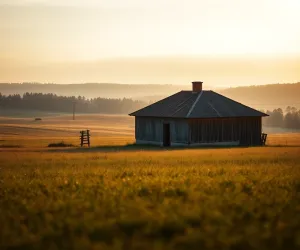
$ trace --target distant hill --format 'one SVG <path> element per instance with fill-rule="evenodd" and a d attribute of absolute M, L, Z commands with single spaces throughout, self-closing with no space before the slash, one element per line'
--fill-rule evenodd
<path fill-rule="evenodd" d="M 212 89 L 219 93 L 232 99 L 254 108 L 267 111 L 268 110 L 273 110 L 278 108 L 282 108 L 284 112 L 287 106 L 292 106 L 300 109 L 300 81 L 299 83 L 287 84 L 274 84 L 254 86 L 239 87 L 223 89 Z M 154 102 L 160 100 L 168 95 L 156 95 L 158 96 L 150 95 L 146 96 L 137 98 L 149 102 Z"/>
<path fill-rule="evenodd" d="M 300 109 L 300 82 L 292 84 L 275 84 L 255 86 L 240 87 L 224 89 L 218 91 L 219 93 L 235 100 L 242 103 L 253 107 L 254 108 L 266 110 L 272 110 L 276 108 L 282 108 L 284 111 L 287 106 L 293 106 Z"/>
<path fill-rule="evenodd" d="M 181 90 L 189 90 L 189 85 L 174 85 L 152 84 L 147 85 L 141 84 L 130 84 L 102 83 L 68 84 L 55 84 L 21 83 L 14 83 L 10 84 L 2 83 L 0 86 L 0 93 L 5 95 L 14 94 L 23 94 L 27 92 L 38 93 L 53 93 L 58 95 L 71 96 L 84 96 L 88 98 L 102 97 L 107 98 L 131 98 L 148 102 L 154 102 Z M 239 87 L 224 89 L 215 89 L 215 91 L 219 93 L 242 103 L 258 109 L 268 110 L 272 110 L 276 108 L 280 108 L 284 109 L 288 106 L 293 106 L 300 109 L 300 82 L 297 83 L 285 84 L 274 84 L 254 86 Z M 209 89 L 209 87 L 205 85 L 205 89 Z"/>
<path fill-rule="evenodd" d="M 258 109 L 267 111 L 268 110 L 273 110 L 279 108 L 283 109 L 284 112 L 287 106 L 289 106 L 300 108 L 300 81 L 299 83 L 285 84 L 274 84 L 254 86 L 239 87 L 223 89 L 212 89 L 215 91 L 225 96 L 249 106 Z M 137 98 L 148 102 L 154 102 L 160 100 L 168 95 L 159 95 L 155 96 L 146 96 Z"/>
<path fill-rule="evenodd" d="M 73 84 L 51 84 L 29 83 L 0 83 L 0 92 L 4 95 L 14 94 L 18 94 L 22 95 L 27 92 L 32 93 L 41 93 L 45 94 L 52 93 L 57 95 L 70 96 L 84 96 L 87 98 L 103 97 L 106 98 L 123 98 L 123 97 L 136 99 L 140 97 L 148 95 L 155 96 L 166 96 L 170 94 L 174 93 L 187 88 L 184 86 L 174 85 L 152 84 L 147 85 L 141 84 L 128 84 L 106 83 L 95 83 Z"/>

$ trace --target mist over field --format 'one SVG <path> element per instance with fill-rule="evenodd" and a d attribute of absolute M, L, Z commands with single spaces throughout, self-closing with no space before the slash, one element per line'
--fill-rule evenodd
<path fill-rule="evenodd" d="M 0 0 L 0 249 L 49 250 L 61 249 L 146 250 L 300 250 L 300 10 L 300 0 L 147 0 Z"/>
<path fill-rule="evenodd" d="M 76 114 L 102 114 L 127 115 L 133 112 L 179 91 L 182 86 L 174 85 L 137 85 L 115 84 L 74 84 L 70 85 L 27 83 L 20 84 L 0 84 L 0 117 L 30 118 L 39 117 L 43 118 L 60 115 L 64 115 L 72 113 L 74 109 L 74 103 L 76 103 Z M 269 134 L 295 133 L 300 131 L 300 104 L 299 99 L 300 83 L 293 84 L 277 84 L 219 89 L 218 92 L 232 99 L 262 111 L 270 116 L 262 119 L 263 131 Z M 85 96 L 96 96 L 92 99 Z M 142 96 L 150 93 L 153 95 L 147 96 Z M 98 92 L 102 96 L 97 98 Z M 74 95 L 66 95 L 71 92 Z"/>
<path fill-rule="evenodd" d="M 79 96 L 87 98 L 95 98 L 99 97 L 104 98 L 129 98 L 142 101 L 146 103 L 157 101 L 170 95 L 182 90 L 191 90 L 192 86 L 191 82 L 182 82 L 182 85 L 162 84 L 129 84 L 107 83 L 64 84 L 15 83 L 0 83 L 0 93 L 3 95 L 9 95 L 18 94 L 22 95 L 26 93 L 41 93 L 46 94 L 50 93 L 65 96 Z M 228 97 L 257 109 L 270 110 L 277 108 L 285 109 L 287 106 L 300 107 L 299 95 L 300 91 L 300 83 L 258 85 L 254 84 L 251 86 L 244 86 L 229 88 L 216 88 L 209 82 L 204 82 L 203 86 L 204 90 L 213 90 Z"/>

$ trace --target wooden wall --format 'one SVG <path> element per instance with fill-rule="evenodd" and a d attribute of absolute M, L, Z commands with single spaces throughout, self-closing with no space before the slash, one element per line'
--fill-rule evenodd
<path fill-rule="evenodd" d="M 176 119 L 162 118 L 140 117 L 135 117 L 135 137 L 137 141 L 163 142 L 163 123 L 169 123 L 170 125 L 171 143 L 182 143 L 187 144 L 189 139 L 189 132 L 188 121 L 184 119 Z"/>
<path fill-rule="evenodd" d="M 261 141 L 261 134 L 262 130 L 261 125 L 261 117 L 226 118 L 204 119 L 176 119 L 162 118 L 140 117 L 135 117 L 135 137 L 137 141 L 150 142 L 157 142 L 157 144 L 161 144 L 163 140 L 163 123 L 170 123 L 171 143 L 173 144 L 177 143 L 188 144 L 193 144 L 227 142 L 237 142 L 241 145 L 260 145 Z"/>
<path fill-rule="evenodd" d="M 241 118 L 226 118 L 204 119 L 189 119 L 190 131 L 190 141 L 193 145 L 193 143 L 203 143 L 226 142 L 235 142 L 239 141 L 240 145 L 260 145 L 261 135 L 261 117 L 245 117 Z"/>

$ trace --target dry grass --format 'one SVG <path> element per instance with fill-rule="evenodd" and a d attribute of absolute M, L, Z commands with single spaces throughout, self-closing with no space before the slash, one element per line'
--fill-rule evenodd
<path fill-rule="evenodd" d="M 300 133 L 292 133 L 288 134 L 273 134 L 269 135 L 267 141 L 267 145 L 274 146 L 300 146 Z"/>
<path fill-rule="evenodd" d="M 133 133 L 134 135 L 134 121 L 132 117 L 125 116 L 103 115 L 83 115 L 81 116 L 77 116 L 75 121 L 73 121 L 71 116 L 47 117 L 40 121 L 34 121 L 34 119 L 24 118 L 0 118 L 0 123 L 1 131 L 0 136 L 1 144 L 16 145 L 21 145 L 27 148 L 34 148 L 45 147 L 50 143 L 55 143 L 62 140 L 68 144 L 79 145 L 79 131 L 88 129 L 91 130 L 91 142 L 93 146 L 104 145 L 123 145 L 134 142 Z"/>
<path fill-rule="evenodd" d="M 56 121 L 50 119 L 43 124 L 43 129 L 31 129 L 28 121 L 2 121 L 3 127 L 9 124 L 14 125 L 6 129 L 1 144 L 22 144 L 25 148 L 0 148 L 0 249 L 300 249 L 300 156 L 299 135 L 269 136 L 270 143 L 281 147 L 227 148 L 221 149 L 176 149 L 168 150 L 157 148 L 122 148 L 116 152 L 112 152 L 107 148 L 77 149 L 47 149 L 46 144 L 63 140 L 67 143 L 79 143 L 77 130 L 83 129 L 84 124 L 88 124 L 84 118 L 63 128 L 61 119 Z M 125 117 L 108 117 L 97 127 L 98 121 L 93 121 L 95 131 L 93 145 L 125 144 L 133 141 L 133 132 L 132 121 Z M 282 146 L 287 139 L 290 146 Z M 116 132 L 111 132 L 113 125 Z"/>
<path fill-rule="evenodd" d="M 13 247 L 32 249 L 48 249 L 52 247 L 72 249 L 190 249 L 282 249 L 297 249 L 300 245 L 298 233 L 300 229 L 300 162 L 299 158 L 300 148 L 266 148 L 187 150 L 165 150 L 121 152 L 52 153 L 48 152 L 7 152 L 1 155 L 0 162 L 1 179 L 0 200 L 0 225 L 0 248 Z"/>
<path fill-rule="evenodd" d="M 79 131 L 87 129 L 91 130 L 92 137 L 91 140 L 92 146 L 115 145 L 126 145 L 134 142 L 134 118 L 123 115 L 79 115 L 74 122 L 71 116 L 58 116 L 46 117 L 41 121 L 36 121 L 32 118 L 8 118 L 0 117 L 0 126 L 1 130 L 0 135 L 0 144 L 4 145 L 19 146 L 27 148 L 36 148 L 45 147 L 50 143 L 55 143 L 62 140 L 69 144 L 79 145 Z M 300 133 L 295 133 L 291 134 L 268 134 L 267 145 L 272 146 L 300 146 Z"/>

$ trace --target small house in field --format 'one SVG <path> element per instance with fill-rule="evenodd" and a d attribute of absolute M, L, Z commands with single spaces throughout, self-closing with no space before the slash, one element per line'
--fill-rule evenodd
<path fill-rule="evenodd" d="M 152 144 L 164 146 L 205 145 L 261 145 L 262 125 L 262 117 L 268 115 L 244 105 L 219 94 L 213 91 L 202 90 L 202 82 L 192 82 L 192 90 L 188 91 L 181 91 L 146 107 L 130 114 L 130 116 L 135 116 L 135 136 L 137 144 Z"/>

